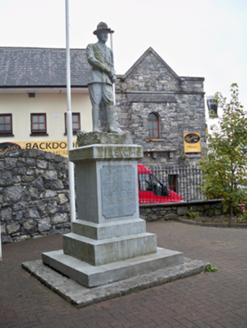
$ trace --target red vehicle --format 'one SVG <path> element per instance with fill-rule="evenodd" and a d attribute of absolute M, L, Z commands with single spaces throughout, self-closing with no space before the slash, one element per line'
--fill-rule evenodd
<path fill-rule="evenodd" d="M 162 203 L 179 202 L 184 201 L 182 197 L 175 192 L 167 189 L 167 187 L 162 184 L 153 174 L 148 168 L 141 164 L 138 164 L 138 177 L 139 199 L 139 204 Z"/>

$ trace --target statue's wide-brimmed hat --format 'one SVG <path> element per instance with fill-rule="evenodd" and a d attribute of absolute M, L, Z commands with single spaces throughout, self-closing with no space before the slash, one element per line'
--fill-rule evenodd
<path fill-rule="evenodd" d="M 93 34 L 97 35 L 97 33 L 103 30 L 105 30 L 109 33 L 114 33 L 114 31 L 109 28 L 108 27 L 106 23 L 102 22 L 100 22 L 97 26 L 97 30 L 94 31 Z"/>

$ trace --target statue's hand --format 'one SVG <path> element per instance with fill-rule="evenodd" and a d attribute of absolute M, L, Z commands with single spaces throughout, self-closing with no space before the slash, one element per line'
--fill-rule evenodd
<path fill-rule="evenodd" d="M 113 74 L 111 74 L 110 79 L 112 83 L 115 83 L 116 81 L 116 76 Z"/>
<path fill-rule="evenodd" d="M 115 83 L 116 79 L 115 73 L 114 75 L 110 69 L 107 69 L 106 71 L 112 83 Z"/>

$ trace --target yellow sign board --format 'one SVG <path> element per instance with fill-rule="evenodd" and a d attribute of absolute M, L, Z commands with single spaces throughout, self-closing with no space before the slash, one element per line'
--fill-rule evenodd
<path fill-rule="evenodd" d="M 184 149 L 185 153 L 196 153 L 201 152 L 201 142 L 200 133 L 196 132 L 186 132 L 188 133 L 184 133 Z"/>
<path fill-rule="evenodd" d="M 14 143 L 10 142 L 6 142 L 0 143 L 0 153 L 4 153 L 4 152 L 13 150 L 18 149 L 33 149 L 45 151 L 55 153 L 53 154 L 60 155 L 66 157 L 68 156 L 68 146 L 67 141 L 36 141 L 32 142 L 16 142 Z M 74 140 L 73 144 L 73 148 L 77 147 L 77 144 Z"/>

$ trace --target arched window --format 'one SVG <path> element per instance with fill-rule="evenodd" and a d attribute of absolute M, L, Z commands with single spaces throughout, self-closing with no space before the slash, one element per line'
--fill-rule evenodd
<path fill-rule="evenodd" d="M 149 138 L 159 138 L 159 121 L 157 115 L 153 113 L 152 113 L 148 115 L 148 124 L 149 134 Z"/>

